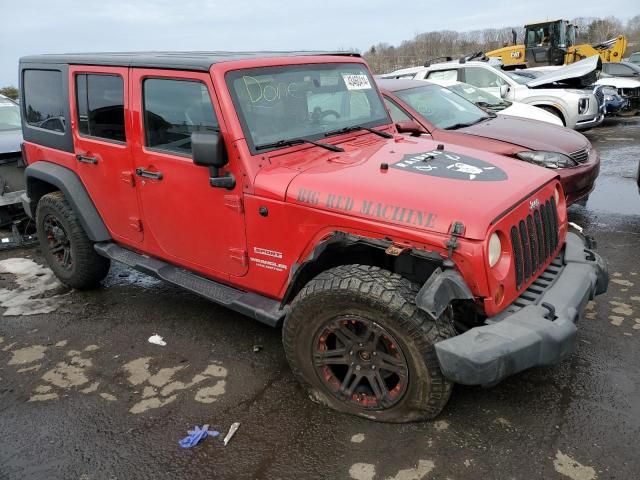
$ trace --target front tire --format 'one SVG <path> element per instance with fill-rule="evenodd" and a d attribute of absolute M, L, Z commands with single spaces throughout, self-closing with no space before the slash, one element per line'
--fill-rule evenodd
<path fill-rule="evenodd" d="M 336 410 L 383 422 L 406 422 L 428 419 L 437 416 L 448 401 L 453 385 L 445 378 L 440 370 L 434 347 L 435 343 L 456 334 L 448 317 L 435 322 L 414 304 L 419 286 L 398 275 L 377 267 L 360 265 L 344 265 L 323 272 L 307 284 L 297 295 L 283 327 L 283 342 L 286 355 L 295 376 L 309 391 L 311 397 Z"/>
<path fill-rule="evenodd" d="M 94 248 L 94 244 L 88 237 L 75 213 L 66 200 L 62 192 L 57 191 L 44 195 L 38 203 L 36 214 L 36 222 L 38 238 L 46 261 L 58 279 L 67 286 L 77 289 L 89 289 L 98 285 L 100 281 L 107 276 L 110 266 L 110 260 L 97 254 Z"/>

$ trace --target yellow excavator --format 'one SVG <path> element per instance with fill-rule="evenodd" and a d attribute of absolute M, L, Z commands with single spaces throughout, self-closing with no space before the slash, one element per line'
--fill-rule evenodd
<path fill-rule="evenodd" d="M 508 46 L 485 53 L 486 57 L 495 57 L 500 58 L 505 68 L 510 69 L 543 66 L 555 66 L 569 64 L 594 55 L 600 55 L 603 62 L 618 62 L 622 60 L 627 44 L 627 39 L 622 35 L 604 42 L 596 44 L 582 44 L 576 45 L 577 26 L 572 24 L 567 20 L 561 20 L 547 21 L 525 25 L 525 35 L 524 44 L 517 44 L 517 34 L 513 31 L 513 45 Z"/>

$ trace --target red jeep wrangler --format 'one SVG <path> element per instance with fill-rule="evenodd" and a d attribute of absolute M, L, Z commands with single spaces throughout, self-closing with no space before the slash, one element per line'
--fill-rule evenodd
<path fill-rule="evenodd" d="M 296 376 L 318 400 L 338 410 L 381 421 L 409 421 L 437 416 L 448 400 L 454 383 L 490 385 L 529 367 L 557 362 L 575 349 L 576 324 L 589 300 L 607 289 L 608 278 L 604 262 L 581 237 L 568 232 L 565 200 L 557 177 L 548 170 L 478 150 L 398 135 L 365 62 L 354 54 L 226 53 L 172 53 L 41 55 L 22 58 L 20 64 L 27 191 L 23 199 L 26 211 L 36 219 L 40 242 L 49 265 L 62 282 L 79 290 L 100 284 L 113 259 L 173 283 L 274 327 L 283 323 L 284 351 Z"/>

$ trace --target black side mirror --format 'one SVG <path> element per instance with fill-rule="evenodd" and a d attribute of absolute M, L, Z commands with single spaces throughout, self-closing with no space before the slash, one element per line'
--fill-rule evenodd
<path fill-rule="evenodd" d="M 221 134 L 217 132 L 192 132 L 191 137 L 192 157 L 195 165 L 209 167 L 210 175 L 210 185 L 213 187 L 231 189 L 235 187 L 235 179 L 231 173 L 220 176 L 219 169 L 225 166 L 228 162 L 228 158 L 225 147 L 224 141 Z"/>

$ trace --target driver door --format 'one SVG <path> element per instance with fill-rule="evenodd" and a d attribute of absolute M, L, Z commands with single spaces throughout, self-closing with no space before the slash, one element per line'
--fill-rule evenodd
<path fill-rule="evenodd" d="M 143 210 L 144 241 L 147 251 L 172 263 L 177 264 L 211 277 L 223 279 L 244 275 L 248 268 L 244 220 L 240 184 L 232 190 L 210 187 L 208 168 L 194 165 L 192 160 L 190 135 L 194 132 L 218 131 L 224 128 L 214 102 L 215 95 L 209 74 L 190 72 L 169 72 L 165 74 L 156 70 L 133 69 L 130 77 L 133 96 L 133 122 L 138 133 L 135 137 L 138 141 L 134 148 L 136 186 Z M 231 158 L 225 170 L 242 179 L 238 158 Z"/>

